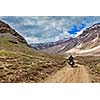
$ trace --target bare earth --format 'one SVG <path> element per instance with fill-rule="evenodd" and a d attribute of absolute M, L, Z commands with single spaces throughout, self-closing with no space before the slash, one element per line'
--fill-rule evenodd
<path fill-rule="evenodd" d="M 58 72 L 51 76 L 47 78 L 44 82 L 45 83 L 87 83 L 91 82 L 89 75 L 87 72 L 87 70 L 84 65 L 79 65 L 77 64 L 75 68 L 68 67 L 64 67 L 64 68 L 58 71 Z"/>

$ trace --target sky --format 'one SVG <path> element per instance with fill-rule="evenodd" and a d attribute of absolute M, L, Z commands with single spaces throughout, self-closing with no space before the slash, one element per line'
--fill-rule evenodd
<path fill-rule="evenodd" d="M 75 37 L 81 32 L 87 28 L 88 27 L 96 23 L 100 23 L 100 16 L 0 16 L 0 20 L 1 20 L 7 23 L 18 32 L 26 39 L 29 44 L 32 43 L 37 43 L 52 42 L 57 41 L 64 38 Z"/>

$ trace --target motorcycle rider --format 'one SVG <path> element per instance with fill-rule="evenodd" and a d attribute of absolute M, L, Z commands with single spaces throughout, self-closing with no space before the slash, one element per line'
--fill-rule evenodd
<path fill-rule="evenodd" d="M 68 63 L 73 67 L 73 66 L 75 62 L 74 63 L 74 58 L 71 54 L 68 59 Z"/>

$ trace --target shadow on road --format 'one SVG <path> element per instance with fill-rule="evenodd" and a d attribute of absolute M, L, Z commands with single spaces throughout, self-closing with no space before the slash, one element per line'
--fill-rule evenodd
<path fill-rule="evenodd" d="M 80 66 L 76 65 L 72 66 L 74 67 L 70 66 L 72 68 L 78 68 Z"/>

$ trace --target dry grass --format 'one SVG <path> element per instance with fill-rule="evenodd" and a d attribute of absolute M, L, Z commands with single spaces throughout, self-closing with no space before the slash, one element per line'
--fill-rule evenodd
<path fill-rule="evenodd" d="M 58 70 L 65 66 L 64 60 L 66 59 L 62 56 L 56 55 L 51 55 L 38 51 L 35 50 L 31 48 L 26 46 L 27 45 L 20 43 L 16 43 L 18 44 L 9 41 L 9 40 L 13 41 L 13 39 L 7 37 L 5 38 L 1 38 L 0 36 L 0 82 L 31 82 L 39 82 Z"/>
<path fill-rule="evenodd" d="M 100 57 L 98 56 L 79 56 L 75 58 L 77 59 L 79 64 L 81 64 L 86 65 L 86 66 L 88 69 L 88 71 L 91 77 L 93 83 L 98 82 L 100 82 Z"/>

